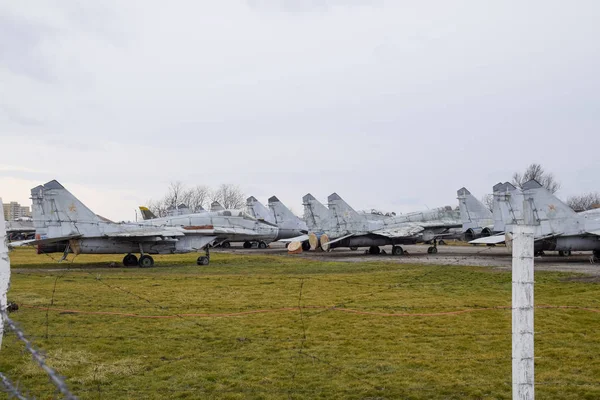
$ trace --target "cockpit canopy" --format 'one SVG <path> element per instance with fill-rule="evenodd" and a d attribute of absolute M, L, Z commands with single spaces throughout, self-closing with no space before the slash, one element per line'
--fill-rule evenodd
<path fill-rule="evenodd" d="M 241 217 L 248 220 L 256 221 L 256 218 L 255 218 L 246 212 L 241 210 L 235 210 L 231 209 L 233 210 L 222 210 L 217 212 L 217 215 L 225 217 Z"/>

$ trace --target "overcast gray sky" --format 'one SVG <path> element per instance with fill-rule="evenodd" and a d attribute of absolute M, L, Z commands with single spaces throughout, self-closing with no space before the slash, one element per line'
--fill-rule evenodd
<path fill-rule="evenodd" d="M 334 190 L 357 209 L 372 208 L 403 212 L 456 203 L 456 190 L 464 185 L 479 197 L 532 162 L 540 162 L 562 182 L 561 197 L 600 189 L 600 44 L 600 3 L 596 1 L 435 1 L 367 0 L 95 1 L 0 1 L 0 197 L 29 204 L 29 188 L 56 178 L 98 214 L 117 220 L 133 218 L 133 210 L 148 199 L 162 196 L 171 180 L 190 184 L 234 183 L 264 202 L 273 194 L 301 214 L 301 197 L 309 191 L 323 202 Z"/>

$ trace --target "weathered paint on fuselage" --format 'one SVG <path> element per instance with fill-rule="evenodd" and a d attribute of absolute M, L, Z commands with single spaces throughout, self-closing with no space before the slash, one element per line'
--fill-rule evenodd
<path fill-rule="evenodd" d="M 269 242 L 277 239 L 278 235 L 278 228 L 272 225 L 256 219 L 244 211 L 236 210 L 224 210 L 213 212 L 206 212 L 199 214 L 192 214 L 159 218 L 144 221 L 142 224 L 161 227 L 180 227 L 184 229 L 195 230 L 193 229 L 206 230 L 213 229 L 219 241 L 227 240 L 230 241 L 262 241 Z"/>

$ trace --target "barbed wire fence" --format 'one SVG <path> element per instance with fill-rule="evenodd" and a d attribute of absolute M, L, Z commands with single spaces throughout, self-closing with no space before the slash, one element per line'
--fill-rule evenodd
<path fill-rule="evenodd" d="M 320 275 L 265 277 L 269 281 L 279 279 L 284 283 L 292 280 L 297 283 L 296 291 L 289 290 L 290 306 L 269 310 L 257 309 L 253 314 L 284 312 L 297 313 L 298 322 L 294 329 L 298 337 L 280 338 L 249 336 L 244 338 L 264 345 L 265 349 L 278 340 L 293 343 L 290 360 L 289 388 L 253 387 L 211 388 L 189 384 L 155 388 L 132 388 L 104 387 L 99 381 L 94 385 L 79 385 L 75 391 L 83 395 L 106 395 L 113 394 L 142 396 L 153 392 L 166 395 L 186 393 L 215 394 L 237 393 L 249 395 L 274 394 L 291 398 L 297 395 L 310 397 L 324 394 L 324 389 L 304 387 L 298 377 L 300 359 L 320 365 L 327 369 L 331 375 L 342 375 L 384 396 L 387 389 L 376 376 L 356 369 L 353 365 L 363 363 L 368 365 L 389 360 L 420 360 L 424 355 L 406 353 L 389 358 L 376 354 L 365 357 L 353 355 L 338 355 L 333 359 L 306 345 L 312 340 L 319 342 L 321 338 L 311 339 L 310 323 L 320 315 L 334 312 L 355 313 L 368 318 L 381 316 L 403 318 L 417 317 L 424 318 L 468 312 L 508 312 L 510 306 L 488 306 L 480 304 L 444 305 L 445 311 L 434 305 L 406 305 L 396 304 L 391 312 L 374 312 L 365 308 L 362 299 L 377 298 L 389 292 L 410 287 L 426 287 L 430 285 L 440 285 L 440 281 L 430 282 L 430 278 L 452 265 L 460 265 L 465 259 L 488 252 L 492 249 L 486 248 L 475 253 L 464 256 L 457 256 L 453 264 L 427 266 L 423 273 L 388 283 L 375 283 L 349 279 L 330 278 Z M 46 314 L 42 334 L 27 336 L 10 318 L 7 313 L 3 313 L 8 329 L 23 343 L 37 366 L 45 372 L 56 389 L 64 398 L 76 398 L 69 390 L 63 377 L 48 365 L 48 361 L 61 361 L 61 355 L 46 356 L 34 347 L 31 341 L 38 337 L 57 341 L 67 339 L 74 344 L 99 339 L 134 341 L 160 339 L 160 334 L 149 331 L 133 335 L 129 332 L 123 335 L 115 334 L 53 332 L 48 315 L 53 312 L 86 315 L 89 311 L 73 309 L 90 305 L 73 299 L 68 310 L 56 305 L 55 297 L 63 288 L 57 283 L 73 270 L 70 266 L 63 271 L 41 273 L 20 271 L 15 274 L 44 278 L 54 275 L 48 307 L 22 304 L 23 310 L 38 308 Z M 197 318 L 232 318 L 250 314 L 249 310 L 237 312 L 227 308 L 211 307 L 210 312 L 189 314 L 180 311 L 185 306 L 174 299 L 169 302 L 157 301 L 132 285 L 137 278 L 124 276 L 104 277 L 95 271 L 83 269 L 70 276 L 72 280 L 94 282 L 111 292 L 131 299 L 137 305 L 103 304 L 103 309 L 118 309 L 124 312 L 106 312 L 113 317 L 152 319 L 147 310 L 158 310 L 157 319 L 177 319 L 191 327 L 200 328 L 205 333 L 211 331 L 206 325 L 198 322 Z M 327 283 L 334 291 L 336 284 L 362 289 L 354 291 L 342 304 L 321 305 L 306 303 L 305 294 L 311 283 Z M 203 353 L 201 357 L 205 360 L 234 360 L 240 363 L 256 360 L 283 361 L 285 356 L 261 354 L 250 356 L 231 354 Z M 427 338 L 509 338 L 511 333 L 510 332 L 426 333 Z M 39 389 L 29 390 L 24 396 L 22 389 L 12 383 L 6 375 L 1 375 L 2 382 L 8 395 L 19 399 L 47 393 Z M 482 364 L 511 360 L 509 356 L 489 357 L 478 359 L 476 355 L 459 357 L 439 352 L 436 356 L 446 361 L 468 360 Z M 596 388 L 600 386 L 589 382 L 557 381 L 535 382 L 540 386 L 581 387 Z M 144 372 L 150 378 L 153 371 L 164 367 L 165 363 L 199 360 L 197 355 L 186 357 L 173 357 L 147 367 Z M 374 339 L 367 337 L 328 337 L 326 342 L 367 341 Z M 193 330 L 172 336 L 188 343 L 200 336 Z M 550 336 L 572 336 L 576 333 L 554 329 L 535 333 Z M 425 385 L 411 385 L 405 390 L 434 392 L 440 388 Z M 560 357 L 540 355 L 535 359 L 551 361 L 578 359 L 577 355 Z M 186 282 L 194 277 L 160 277 L 168 282 Z M 419 334 L 400 333 L 389 341 L 403 338 L 420 338 Z M 241 340 L 237 335 L 221 336 L 217 340 L 234 342 Z M 98 368 L 111 364 L 80 360 L 78 362 Z M 598 313 L 597 305 L 591 304 L 579 308 Z M 510 281 L 488 283 L 508 288 Z M 465 387 L 476 387 L 478 383 L 462 382 Z M 262 283 L 244 282 L 246 288 Z M 503 381 L 499 383 L 510 390 L 510 382 Z M 348 304 L 358 304 L 352 310 Z M 587 333 L 581 332 L 583 338 Z"/>

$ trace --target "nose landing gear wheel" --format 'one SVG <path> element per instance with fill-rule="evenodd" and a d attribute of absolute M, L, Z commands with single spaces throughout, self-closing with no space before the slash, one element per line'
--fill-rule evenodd
<path fill-rule="evenodd" d="M 392 255 L 396 255 L 396 256 L 404 254 L 403 249 L 401 246 L 393 246 L 392 249 Z"/>
<path fill-rule="evenodd" d="M 138 266 L 138 260 L 136 256 L 132 254 L 128 254 L 124 257 L 123 261 L 123 265 L 126 267 Z"/>
<path fill-rule="evenodd" d="M 142 255 L 139 260 L 139 266 L 142 268 L 152 267 L 154 265 L 154 261 L 152 257 L 148 255 Z"/>
<path fill-rule="evenodd" d="M 430 247 L 429 247 L 427 251 L 429 255 L 430 254 L 437 254 L 438 251 L 436 247 L 432 246 Z"/>
<path fill-rule="evenodd" d="M 203 256 L 199 256 L 197 260 L 197 265 L 208 265 L 209 263 L 209 257 Z"/>

